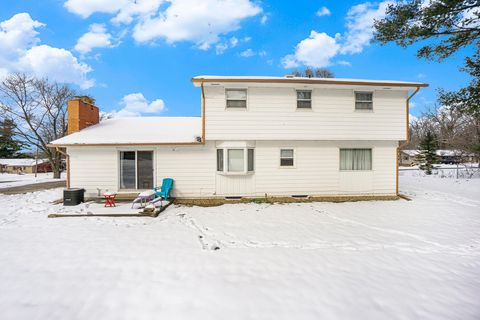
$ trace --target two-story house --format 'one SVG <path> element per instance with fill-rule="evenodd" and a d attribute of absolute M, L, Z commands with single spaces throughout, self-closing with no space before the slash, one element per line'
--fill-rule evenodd
<path fill-rule="evenodd" d="M 356 195 L 396 195 L 398 191 L 398 146 L 408 139 L 408 101 L 416 92 L 428 84 L 397 81 L 373 81 L 369 80 L 284 77 L 197 76 L 191 80 L 201 90 L 201 117 L 150 117 L 109 119 L 94 125 L 99 109 L 80 97 L 68 103 L 70 135 L 50 143 L 53 147 L 66 148 L 69 186 L 86 188 L 88 195 L 96 195 L 107 190 L 122 193 L 137 192 L 161 184 L 162 178 L 170 177 L 175 180 L 174 197 L 233 197 Z"/>

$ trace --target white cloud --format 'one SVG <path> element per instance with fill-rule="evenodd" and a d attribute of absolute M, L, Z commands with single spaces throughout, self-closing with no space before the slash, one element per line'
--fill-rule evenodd
<path fill-rule="evenodd" d="M 417 78 L 422 79 L 426 78 L 426 74 L 422 73 L 418 73 L 417 76 Z"/>
<path fill-rule="evenodd" d="M 205 0 L 201 1 L 193 0 L 68 0 L 63 4 L 69 11 L 86 18 L 95 13 L 104 13 L 116 15 L 110 21 L 115 24 L 134 24 L 133 31 L 133 38 L 139 43 L 151 43 L 161 38 L 170 44 L 186 41 L 195 43 L 198 48 L 205 50 L 219 42 L 221 36 L 236 30 L 240 28 L 240 24 L 244 19 L 258 15 L 262 12 L 262 8 L 251 0 Z M 259 22 L 265 23 L 267 18 L 265 15 Z M 218 51 L 222 51 L 222 43 Z"/>
<path fill-rule="evenodd" d="M 265 50 L 255 51 L 253 49 L 249 48 L 245 50 L 239 53 L 241 54 L 238 54 L 242 57 L 247 58 L 252 57 L 257 55 L 261 57 L 263 57 L 267 56 L 267 52 Z"/>
<path fill-rule="evenodd" d="M 87 74 L 92 70 L 87 64 L 79 62 L 76 57 L 74 57 L 70 51 L 64 49 L 51 47 L 47 45 L 41 45 L 30 48 L 20 59 L 19 62 L 20 70 L 26 72 L 31 72 L 38 76 L 44 77 L 48 77 L 60 82 L 75 83 L 79 85 L 83 88 L 89 88 L 94 85 L 94 81 L 87 78 Z"/>
<path fill-rule="evenodd" d="M 331 15 L 331 14 L 330 10 L 326 7 L 325 6 L 320 8 L 319 8 L 316 13 L 316 16 L 320 17 L 323 16 L 327 16 Z"/>
<path fill-rule="evenodd" d="M 78 40 L 75 46 L 75 50 L 79 52 L 83 55 L 89 53 L 92 49 L 96 48 L 111 47 L 113 46 L 111 38 L 113 37 L 108 33 L 104 24 L 93 24 L 89 26 L 89 31 L 81 36 Z"/>
<path fill-rule="evenodd" d="M 240 53 L 240 56 L 245 57 L 251 57 L 257 54 L 256 53 L 255 51 L 254 51 L 250 48 L 249 48 L 245 50 Z"/>
<path fill-rule="evenodd" d="M 345 66 L 351 66 L 351 63 L 348 61 L 344 60 L 340 60 L 336 62 L 337 64 Z"/>
<path fill-rule="evenodd" d="M 144 19 L 134 27 L 133 38 L 140 43 L 146 43 L 151 42 L 157 39 L 164 39 L 167 43 L 172 44 L 177 42 L 186 41 L 194 42 L 201 49 L 207 49 L 213 44 L 218 43 L 220 34 L 226 34 L 240 28 L 240 22 L 245 19 L 259 14 L 262 10 L 260 7 L 254 4 L 249 0 L 205 0 L 201 1 L 193 0 L 170 0 L 170 6 L 163 12 L 154 17 L 149 17 Z"/>
<path fill-rule="evenodd" d="M 117 14 L 113 19 L 112 17 L 112 22 L 117 24 L 122 23 L 128 24 L 132 22 L 136 16 L 144 17 L 155 14 L 162 3 L 164 3 L 164 0 L 68 0 L 63 4 L 67 10 L 84 18 L 87 18 L 95 13 Z"/>
<path fill-rule="evenodd" d="M 334 58 L 339 55 L 356 54 L 362 52 L 365 47 L 369 44 L 373 36 L 374 20 L 384 18 L 386 10 L 391 1 L 385 1 L 378 4 L 373 4 L 369 2 L 364 3 L 351 7 L 346 16 L 346 31 L 341 35 L 337 33 L 334 37 L 312 30 L 309 37 L 299 42 L 295 48 L 295 52 L 286 56 L 282 59 L 282 63 L 285 68 L 293 68 L 302 65 L 313 67 L 325 67 L 331 65 Z M 342 59 L 338 64 L 347 65 Z"/>
<path fill-rule="evenodd" d="M 409 123 L 411 124 L 419 120 L 419 119 L 418 117 L 411 114 L 409 114 Z"/>
<path fill-rule="evenodd" d="M 263 15 L 260 19 L 260 23 L 263 25 L 265 25 L 267 23 L 268 19 L 268 15 Z"/>
<path fill-rule="evenodd" d="M 61 82 L 65 82 L 77 84 L 83 88 L 88 88 L 94 85 L 94 80 L 88 78 L 88 74 L 92 69 L 87 64 L 79 62 L 77 58 L 69 51 L 61 48 L 57 48 L 46 45 L 39 45 L 40 39 L 37 37 L 39 33 L 36 29 L 45 25 L 41 22 L 33 20 L 28 13 L 20 13 L 7 20 L 0 22 L 0 62 L 1 68 L 0 73 L 4 76 L 9 73 L 14 72 L 21 72 L 30 73 L 40 77 L 46 77 Z"/>
<path fill-rule="evenodd" d="M 128 24 L 132 23 L 135 17 L 139 17 L 144 18 L 154 15 L 158 10 L 160 6 L 164 1 L 162 0 L 137 0 L 135 1 L 129 0 L 126 5 L 121 8 L 116 16 L 112 20 L 113 23 L 121 23 Z"/>
<path fill-rule="evenodd" d="M 282 60 L 282 65 L 286 68 L 290 68 L 297 67 L 302 64 L 307 66 L 316 67 L 324 67 L 331 64 L 331 59 L 338 54 L 341 46 L 337 43 L 339 35 L 337 35 L 334 39 L 325 33 L 319 33 L 315 31 L 311 31 L 310 36 L 298 43 L 295 49 L 295 53 L 285 56 Z"/>
<path fill-rule="evenodd" d="M 352 7 L 347 14 L 347 31 L 344 37 L 344 42 L 342 46 L 341 52 L 345 54 L 349 54 L 362 52 L 364 47 L 368 45 L 373 37 L 374 26 L 373 25 L 375 19 L 382 19 L 385 15 L 386 10 L 388 6 L 393 1 L 385 1 L 376 5 L 369 2 L 363 3 Z"/>
<path fill-rule="evenodd" d="M 239 43 L 240 41 L 239 39 L 235 37 L 231 37 L 231 38 L 223 42 L 217 43 L 215 47 L 216 51 L 217 56 L 218 55 L 222 54 L 228 49 L 236 47 Z"/>
<path fill-rule="evenodd" d="M 133 117 L 140 116 L 143 114 L 153 114 L 160 113 L 166 110 L 163 100 L 159 99 L 150 102 L 146 99 L 142 93 L 133 93 L 124 96 L 121 101 L 122 109 L 119 110 L 112 113 L 112 116 L 117 117 Z"/>
<path fill-rule="evenodd" d="M 108 13 L 112 14 L 117 12 L 124 7 L 127 6 L 130 1 L 128 0 L 67 0 L 64 4 L 65 8 L 69 11 L 78 15 L 84 18 L 87 18 L 91 15 L 96 12 L 104 13 Z"/>

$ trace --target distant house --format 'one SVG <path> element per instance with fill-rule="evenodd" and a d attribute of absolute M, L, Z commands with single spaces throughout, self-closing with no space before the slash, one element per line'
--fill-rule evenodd
<path fill-rule="evenodd" d="M 445 164 L 452 164 L 470 162 L 475 162 L 475 155 L 473 154 L 466 153 L 460 150 L 437 150 L 436 153 L 438 157 L 438 162 Z M 416 164 L 416 158 L 420 152 L 419 150 L 401 150 L 400 159 L 400 166 L 411 166 Z"/>
<path fill-rule="evenodd" d="M 96 196 L 99 189 L 122 193 L 136 193 L 162 184 L 162 178 L 169 177 L 174 179 L 173 197 L 182 198 L 293 196 L 344 195 L 396 195 L 398 191 L 397 151 L 402 141 L 407 140 L 408 118 L 408 102 L 411 96 L 427 84 L 401 81 L 322 78 L 239 76 L 200 76 L 192 79 L 193 84 L 200 89 L 201 105 L 201 117 L 160 117 L 116 118 L 98 122 L 99 109 L 90 101 L 79 98 L 68 102 L 68 121 L 69 135 L 50 143 L 50 147 L 65 148 L 67 156 L 67 186 L 85 188 L 88 196 Z"/>
<path fill-rule="evenodd" d="M 50 163 L 45 159 L 40 159 L 36 160 L 31 158 L 24 158 L 20 159 L 0 159 L 0 173 L 33 173 L 37 172 L 40 173 L 51 172 L 52 170 Z"/>
<path fill-rule="evenodd" d="M 415 164 L 415 158 L 418 156 L 419 152 L 418 150 L 401 150 L 400 155 L 400 165 L 403 166 L 411 166 Z"/>

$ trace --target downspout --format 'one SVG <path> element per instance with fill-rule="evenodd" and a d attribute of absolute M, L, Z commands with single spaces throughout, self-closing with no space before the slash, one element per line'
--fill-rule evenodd
<path fill-rule="evenodd" d="M 409 103 L 413 96 L 417 94 L 421 87 L 417 87 L 415 91 L 409 96 L 407 97 L 406 102 L 406 138 L 405 142 L 399 144 L 399 145 L 396 149 L 397 154 L 396 161 L 396 194 L 399 195 L 399 166 L 400 148 L 408 144 L 409 140 Z"/>
<path fill-rule="evenodd" d="M 204 87 L 204 83 L 202 80 L 201 85 L 201 108 L 202 126 L 202 132 L 201 143 L 204 144 L 205 144 L 205 96 Z"/>
<path fill-rule="evenodd" d="M 64 152 L 58 147 L 56 147 L 56 151 L 65 156 L 66 162 L 66 188 L 69 189 L 70 187 L 70 160 L 69 155 L 65 152 Z"/>

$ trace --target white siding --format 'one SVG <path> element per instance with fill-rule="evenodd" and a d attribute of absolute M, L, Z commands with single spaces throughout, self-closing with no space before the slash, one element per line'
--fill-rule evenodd
<path fill-rule="evenodd" d="M 256 141 L 256 169 L 255 173 L 256 189 L 256 194 L 261 197 L 265 193 L 273 195 L 316 195 L 379 194 L 396 194 L 396 143 L 379 141 L 339 141 L 335 142 L 307 141 Z M 351 171 L 345 172 L 339 170 L 339 148 L 372 148 L 373 166 L 371 171 Z M 279 150 L 284 147 L 293 147 L 295 151 L 295 168 L 284 168 L 279 166 Z"/>
<path fill-rule="evenodd" d="M 161 185 L 162 179 L 168 177 L 174 179 L 173 197 L 210 197 L 214 195 L 215 187 L 216 154 L 213 142 L 207 142 L 205 146 L 173 147 L 158 147 L 156 157 L 156 173 L 158 185 Z"/>
<path fill-rule="evenodd" d="M 72 147 L 67 149 L 70 159 L 70 171 L 71 187 L 78 187 L 85 188 L 88 196 L 96 196 L 99 188 L 103 194 L 106 190 L 118 192 L 122 192 L 119 188 L 119 150 L 154 150 L 155 185 L 161 185 L 163 178 L 169 177 L 174 179 L 173 196 L 179 197 L 212 196 L 215 191 L 215 150 L 212 143 L 208 143 L 204 146 L 152 147 L 125 148 L 109 147 Z"/>
<path fill-rule="evenodd" d="M 216 157 L 215 144 L 212 140 L 204 146 L 161 147 L 151 148 L 135 148 L 139 150 L 154 150 L 156 184 L 161 185 L 162 178 L 169 177 L 175 179 L 173 195 L 177 197 L 247 196 L 282 195 L 332 195 L 361 194 L 396 194 L 396 142 L 382 141 L 255 141 L 255 173 L 243 176 L 226 176 L 216 172 Z M 71 186 L 87 188 L 87 195 L 97 195 L 97 187 L 103 192 L 107 190 L 118 191 L 119 160 L 118 152 L 126 148 L 104 147 L 99 148 L 74 147 L 67 150 L 70 155 Z M 339 148 L 372 148 L 372 171 L 339 171 Z M 279 162 L 280 148 L 295 148 L 295 166 L 291 168 L 281 168 Z M 219 140 L 216 145 L 222 145 Z"/>
<path fill-rule="evenodd" d="M 117 191 L 118 187 L 118 156 L 115 147 L 71 147 L 67 149 L 70 159 L 70 185 L 72 188 L 79 187 L 86 189 L 86 196 L 94 196 L 98 194 L 97 188 L 101 189 L 100 192 L 111 191 Z"/>
<path fill-rule="evenodd" d="M 355 111 L 354 104 L 354 90 L 349 89 L 315 88 L 312 92 L 312 110 L 296 109 L 296 93 L 294 88 L 274 88 L 252 87 L 248 88 L 247 109 L 226 109 L 225 88 L 205 86 L 206 140 L 397 140 L 404 140 L 406 136 L 406 119 L 405 106 L 407 95 L 407 90 L 375 90 L 374 95 L 374 102 L 373 111 Z"/>

